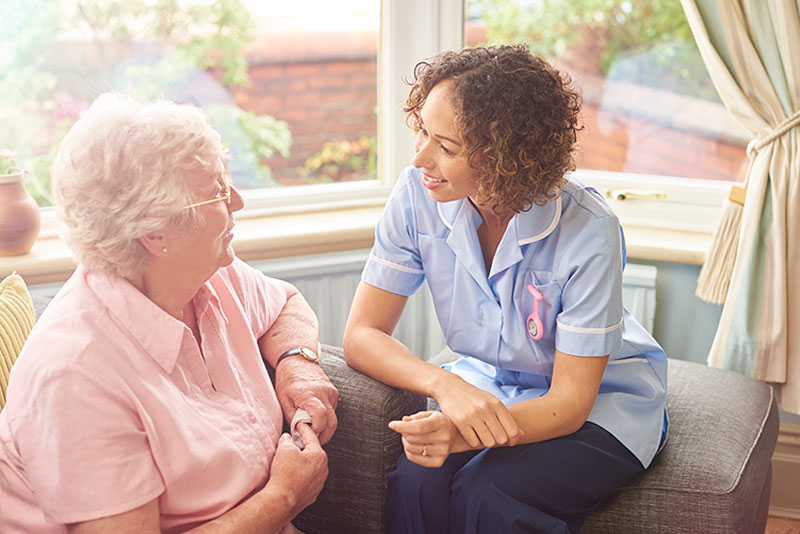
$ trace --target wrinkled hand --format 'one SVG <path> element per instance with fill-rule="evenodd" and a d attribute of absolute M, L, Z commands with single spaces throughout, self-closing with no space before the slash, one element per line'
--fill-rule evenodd
<path fill-rule="evenodd" d="M 503 403 L 494 396 L 470 384 L 455 374 L 450 374 L 446 386 L 441 388 L 436 398 L 443 414 L 447 416 L 469 446 L 474 449 L 481 447 L 511 446 L 517 444 L 524 433 Z"/>
<path fill-rule="evenodd" d="M 306 424 L 299 424 L 297 429 L 305 446 L 303 450 L 296 446 L 290 434 L 285 433 L 280 436 L 276 452 L 271 465 L 268 485 L 278 489 L 286 495 L 291 507 L 289 513 L 292 518 L 315 501 L 321 490 L 328 475 L 328 468 L 327 455 L 322 448 L 315 432 Z"/>
<path fill-rule="evenodd" d="M 298 408 L 303 408 L 311 416 L 312 422 L 311 427 L 317 434 L 321 443 L 328 443 L 337 428 L 338 422 L 335 411 L 338 401 L 338 392 L 318 364 L 299 358 L 286 358 L 276 369 L 276 393 L 287 422 L 291 420 Z"/>
<path fill-rule="evenodd" d="M 401 421 L 393 421 L 389 423 L 389 428 L 402 435 L 402 442 L 406 456 L 410 461 L 426 467 L 440 467 L 452 451 L 453 444 L 459 433 L 449 418 L 439 411 L 423 411 L 412 415 L 403 417 Z"/>

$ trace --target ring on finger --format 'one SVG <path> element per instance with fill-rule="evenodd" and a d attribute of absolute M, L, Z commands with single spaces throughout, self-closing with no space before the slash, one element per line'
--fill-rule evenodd
<path fill-rule="evenodd" d="M 422 456 L 427 456 L 427 446 L 425 444 L 423 445 Z"/>

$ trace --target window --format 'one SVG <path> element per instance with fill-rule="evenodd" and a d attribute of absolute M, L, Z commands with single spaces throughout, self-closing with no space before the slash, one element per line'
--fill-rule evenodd
<path fill-rule="evenodd" d="M 377 180 L 377 61 L 381 3 L 373 0 L 299 0 L 291 3 L 255 0 L 142 0 L 126 2 L 103 0 L 11 1 L 3 13 L 11 13 L 0 36 L 0 118 L 6 126 L 0 132 L 0 148 L 11 148 L 29 171 L 28 186 L 42 207 L 51 204 L 48 169 L 62 138 L 81 113 L 102 91 L 117 91 L 145 98 L 165 97 L 203 107 L 227 144 L 232 157 L 230 166 L 234 182 L 242 191 L 285 186 Z"/>
<path fill-rule="evenodd" d="M 750 136 L 720 102 L 701 59 L 678 0 L 467 0 L 466 44 L 523 42 L 570 74 L 583 96 L 583 119 L 585 126 L 579 137 L 582 149 L 578 156 L 579 177 L 604 189 L 626 224 L 657 225 L 690 230 L 710 231 L 716 221 L 711 214 L 717 210 L 731 182 L 743 180 L 747 166 L 745 147 Z"/>
<path fill-rule="evenodd" d="M 571 35 L 580 24 L 561 25 L 561 18 L 591 2 L 581 0 L 300 0 L 288 3 L 271 0 L 138 0 L 124 3 L 107 0 L 63 0 L 51 1 L 5 0 L 0 26 L 0 148 L 12 147 L 33 176 L 27 186 L 47 205 L 49 162 L 60 138 L 83 107 L 99 93 L 111 89 L 179 97 L 197 103 L 221 106 L 211 111 L 236 157 L 235 182 L 247 190 L 243 217 L 277 211 L 305 211 L 356 204 L 382 205 L 394 180 L 413 157 L 413 136 L 406 126 L 401 108 L 408 89 L 402 78 L 409 77 L 416 62 L 443 50 L 493 39 L 496 8 L 527 10 L 547 4 L 553 28 Z M 730 180 L 740 179 L 746 135 L 701 82 L 704 97 L 640 85 L 642 71 L 628 68 L 653 54 L 628 48 L 617 62 L 600 59 L 605 78 L 570 67 L 584 94 L 590 127 L 586 129 L 579 177 L 603 190 L 665 194 L 667 198 L 636 198 L 613 202 L 624 223 L 711 232 Z M 677 107 L 644 104 L 638 111 L 678 110 L 660 116 L 672 121 L 667 125 L 619 109 L 619 105 L 637 101 L 620 90 L 634 86 L 637 95 L 653 94 L 676 99 Z M 615 21 L 648 5 L 671 17 L 682 16 L 678 0 L 601 1 L 618 9 Z M 652 144 L 668 136 L 682 143 L 662 161 L 689 163 L 680 170 L 644 165 L 641 157 Z M 317 89 L 317 104 L 335 93 L 344 100 L 325 104 L 332 115 L 307 106 L 292 110 L 303 88 Z M 554 49 L 582 57 L 575 44 L 556 39 Z M 324 65 L 329 75 L 313 79 L 299 75 Z M 593 144 L 627 137 L 627 144 L 613 149 Z M 713 118 L 697 121 L 701 109 L 713 109 Z M 707 173 L 704 161 L 713 161 L 720 174 Z M 689 79 L 707 76 L 702 68 L 690 72 Z M 248 71 L 252 84 L 241 83 Z M 733 154 L 722 164 L 722 154 Z M 312 124 L 299 121 L 304 115 Z"/>

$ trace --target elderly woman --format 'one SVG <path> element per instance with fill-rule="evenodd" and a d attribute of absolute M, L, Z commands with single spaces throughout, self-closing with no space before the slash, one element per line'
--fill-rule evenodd
<path fill-rule="evenodd" d="M 405 453 L 390 476 L 386 502 L 389 533 L 455 533 L 577 532 L 594 507 L 606 496 L 648 466 L 666 438 L 666 356 L 656 342 L 622 306 L 621 281 L 625 255 L 619 222 L 600 194 L 568 175 L 573 168 L 580 99 L 563 75 L 523 46 L 503 46 L 444 53 L 418 65 L 405 110 L 417 134 L 415 158 L 399 179 L 376 229 L 376 241 L 365 267 L 345 333 L 344 348 L 348 363 L 381 381 L 436 399 L 442 411 L 417 413 L 389 425 L 402 436 Z M 442 369 L 419 359 L 390 336 L 408 297 L 427 280 L 448 346 L 463 357 Z"/>
<path fill-rule="evenodd" d="M 0 418 L 0 533 L 18 533 L 296 532 L 290 521 L 317 497 L 327 476 L 327 457 L 320 446 L 335 432 L 337 392 L 318 365 L 318 327 L 314 313 L 292 285 L 262 275 L 236 258 L 232 249 L 234 214 L 244 203 L 230 182 L 221 140 L 201 110 L 168 102 L 142 103 L 108 93 L 99 97 L 66 136 L 51 171 L 59 212 L 79 266 L 41 316 L 12 371 L 6 405 Z M 297 442 L 281 430 L 297 413 L 310 415 L 310 424 L 297 423 Z M 276 370 L 274 388 L 265 362 Z"/>

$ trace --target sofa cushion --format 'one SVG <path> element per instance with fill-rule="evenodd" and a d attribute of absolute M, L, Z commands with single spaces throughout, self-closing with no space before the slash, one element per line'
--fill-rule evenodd
<path fill-rule="evenodd" d="M 670 422 L 669 440 L 649 469 L 621 488 L 590 517 L 582 531 L 586 533 L 640 533 L 644 524 L 648 532 L 689 533 L 696 534 L 763 532 L 767 514 L 771 472 L 771 458 L 779 431 L 779 417 L 772 389 L 763 383 L 739 374 L 695 363 L 670 359 L 669 364 L 667 405 Z"/>
<path fill-rule="evenodd" d="M 5 397 L 10 371 L 25 341 L 33 326 L 35 319 L 32 301 L 22 277 L 16 274 L 11 274 L 0 282 L 0 411 L 5 406 Z"/>

